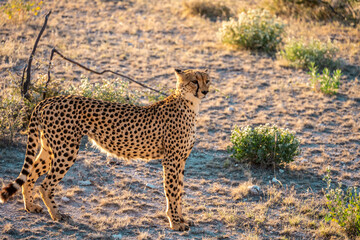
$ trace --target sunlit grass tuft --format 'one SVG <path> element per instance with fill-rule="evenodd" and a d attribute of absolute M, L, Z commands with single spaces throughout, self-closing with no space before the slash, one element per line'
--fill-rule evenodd
<path fill-rule="evenodd" d="M 357 24 L 360 20 L 360 9 L 358 8 L 359 4 L 358 2 L 353 0 L 331 1 L 307 1 L 285 0 L 263 0 L 263 5 L 268 9 L 275 14 L 283 16 L 291 16 L 296 18 L 303 19 L 310 21 L 329 21 L 336 20 L 343 23 L 348 24 Z"/>
<path fill-rule="evenodd" d="M 186 0 L 188 1 L 183 1 L 184 12 L 184 15 L 197 16 L 199 16 L 207 18 L 214 21 L 218 19 L 222 20 L 230 18 L 232 16 L 231 9 L 224 4 L 225 3 L 217 2 L 217 3 L 212 1 L 206 0 Z"/>
<path fill-rule="evenodd" d="M 249 187 L 253 185 L 251 181 L 247 181 L 247 182 L 242 183 L 238 185 L 238 186 L 231 189 L 231 195 L 234 200 L 239 200 L 245 197 L 249 194 Z"/>

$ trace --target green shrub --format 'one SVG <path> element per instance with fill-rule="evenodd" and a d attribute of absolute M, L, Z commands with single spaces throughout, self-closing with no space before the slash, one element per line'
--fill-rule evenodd
<path fill-rule="evenodd" d="M 264 10 L 249 10 L 251 11 L 239 13 L 238 19 L 230 19 L 230 21 L 224 22 L 219 30 L 218 34 L 223 44 L 229 44 L 238 47 L 253 50 L 257 50 L 264 51 L 270 53 L 275 51 L 282 40 L 282 35 L 284 31 L 284 24 L 275 17 L 271 15 L 268 11 Z"/>
<path fill-rule="evenodd" d="M 320 74 L 317 72 L 318 70 L 314 63 L 311 63 L 309 75 L 310 75 L 310 79 L 312 87 L 316 90 L 314 91 L 319 91 L 325 94 L 331 95 L 337 93 L 340 84 L 340 80 L 342 75 L 341 70 L 338 69 L 331 74 L 328 68 L 324 68 L 323 73 L 324 74 Z"/>
<path fill-rule="evenodd" d="M 99 83 L 90 83 L 87 78 L 82 77 L 80 86 L 71 85 L 68 90 L 64 90 L 61 94 L 66 95 L 76 95 L 108 101 L 113 102 L 123 103 L 138 104 L 140 92 L 136 91 L 129 91 L 128 87 L 128 83 L 119 79 L 113 79 L 115 80 L 108 79 L 104 79 Z"/>
<path fill-rule="evenodd" d="M 209 18 L 209 19 L 214 21 L 218 19 L 228 19 L 232 16 L 231 11 L 227 6 L 220 2 L 216 3 L 213 2 L 208 0 L 192 0 L 190 1 L 185 1 L 183 2 L 184 10 L 184 15 L 200 16 L 202 17 Z"/>
<path fill-rule="evenodd" d="M 0 139 L 4 142 L 8 142 L 12 143 L 15 135 L 18 132 L 22 129 L 24 125 L 23 121 L 25 117 L 25 106 L 21 98 L 18 96 L 10 93 L 6 95 L 0 96 Z"/>
<path fill-rule="evenodd" d="M 142 99 L 145 99 L 147 104 L 151 104 L 162 100 L 166 98 L 166 96 L 148 89 L 141 92 L 140 95 Z M 172 89 L 168 90 L 165 85 L 157 85 L 156 87 L 160 92 L 165 93 L 168 95 L 169 95 L 175 92 L 175 89 Z"/>
<path fill-rule="evenodd" d="M 47 75 L 40 75 L 33 83 L 30 87 L 29 93 L 30 91 L 31 100 L 35 105 L 42 100 L 45 92 L 45 98 L 53 97 L 59 95 L 75 95 L 98 99 L 113 102 L 135 104 L 139 104 L 139 98 L 145 94 L 141 91 L 133 91 L 129 90 L 128 82 L 117 79 L 103 79 L 99 82 L 95 83 L 90 83 L 87 77 L 81 76 L 80 84 L 72 84 L 66 88 L 64 88 L 64 80 L 55 79 L 51 81 L 49 85 L 46 88 Z M 149 93 L 145 96 L 148 98 L 156 98 L 151 94 Z"/>
<path fill-rule="evenodd" d="M 292 67 L 299 68 L 308 69 L 312 61 L 321 68 L 328 67 L 334 67 L 338 64 L 333 59 L 338 49 L 329 42 L 323 43 L 318 40 L 310 40 L 307 44 L 302 40 L 297 40 L 293 39 L 288 42 L 280 52 L 280 57 L 286 61 L 288 65 Z"/>
<path fill-rule="evenodd" d="M 54 79 L 49 83 L 47 87 L 46 88 L 47 76 L 48 75 L 42 74 L 39 75 L 33 79 L 29 88 L 29 92 L 30 99 L 24 99 L 24 103 L 26 106 L 26 115 L 24 120 L 27 127 L 27 125 L 33 110 L 37 104 L 45 98 L 53 97 L 62 94 L 64 85 L 62 83 L 59 79 Z M 17 97 L 21 98 L 20 93 Z"/>
<path fill-rule="evenodd" d="M 30 86 L 29 91 L 30 100 L 22 98 L 20 91 L 20 81 L 17 79 L 12 79 L 8 84 L 7 88 L 2 91 L 0 95 L 0 140 L 3 142 L 12 142 L 15 135 L 22 130 L 26 129 L 30 119 L 33 110 L 37 103 L 43 100 L 44 92 L 46 97 L 50 97 L 58 95 L 62 93 L 61 85 L 59 81 L 55 80 L 49 84 L 49 86 L 45 89 L 47 79 L 46 75 L 40 75 L 36 78 L 35 78 Z"/>
<path fill-rule="evenodd" d="M 356 236 L 360 236 L 360 197 L 358 189 L 355 187 L 349 187 L 344 191 L 340 182 L 335 189 L 331 189 L 331 182 L 330 169 L 328 169 L 327 174 L 324 179 L 327 183 L 327 187 L 325 193 L 326 201 L 326 205 L 328 209 L 328 213 L 324 220 L 329 221 L 333 221 L 339 224 L 347 234 L 351 237 Z"/>
<path fill-rule="evenodd" d="M 34 1 L 18 0 L 8 0 L 4 5 L 0 7 L 1 12 L 5 13 L 5 14 L 9 20 L 15 21 L 21 21 L 26 20 L 30 17 L 30 13 L 36 16 L 39 12 L 43 3 L 43 1 L 38 1 L 32 0 Z"/>
<path fill-rule="evenodd" d="M 265 124 L 254 128 L 247 126 L 240 128 L 237 125 L 232 132 L 231 137 L 232 146 L 228 149 L 232 152 L 232 157 L 240 161 L 244 161 L 269 166 L 275 164 L 280 165 L 294 161 L 295 156 L 299 155 L 300 151 L 299 149 L 300 141 L 296 138 L 294 134 L 287 129 L 281 129 L 274 125 Z"/>

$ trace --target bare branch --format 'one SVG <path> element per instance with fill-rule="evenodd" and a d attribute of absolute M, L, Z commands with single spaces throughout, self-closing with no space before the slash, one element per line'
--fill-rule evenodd
<path fill-rule="evenodd" d="M 70 62 L 90 72 L 94 73 L 98 75 L 101 75 L 105 73 L 111 73 L 118 76 L 122 77 L 143 87 L 149 89 L 165 96 L 169 96 L 168 95 L 162 92 L 148 86 L 142 83 L 137 81 L 130 77 L 120 73 L 110 70 L 104 70 L 100 72 L 93 70 L 71 59 L 66 57 L 60 53 L 57 49 L 53 48 L 51 52 L 50 61 L 49 60 L 48 71 L 48 80 L 47 80 L 45 89 L 47 88 L 48 84 L 50 81 L 50 74 L 51 62 L 55 53 L 65 60 Z"/>
<path fill-rule="evenodd" d="M 43 25 L 38 35 L 34 45 L 33 49 L 29 58 L 27 66 L 24 69 L 22 79 L 22 84 L 21 95 L 29 100 L 29 97 L 27 93 L 30 85 L 31 75 L 31 66 L 33 58 L 33 57 L 35 54 L 37 46 L 44 31 L 46 27 L 49 15 L 51 14 L 51 11 L 49 11 L 45 16 L 45 20 Z M 24 81 L 24 77 L 25 69 L 27 70 L 26 79 L 25 83 Z"/>
<path fill-rule="evenodd" d="M 330 3 L 322 0 L 319 1 L 319 2 L 325 5 L 336 15 L 340 16 L 342 19 L 342 20 L 346 20 L 346 18 L 341 14 L 336 11 L 335 10 Z"/>
<path fill-rule="evenodd" d="M 24 67 L 21 79 L 20 87 L 22 91 L 25 76 L 25 73 L 27 69 L 27 65 L 24 66 L 26 67 Z"/>

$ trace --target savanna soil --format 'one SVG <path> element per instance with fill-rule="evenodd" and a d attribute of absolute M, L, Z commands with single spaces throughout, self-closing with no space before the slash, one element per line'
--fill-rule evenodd
<path fill-rule="evenodd" d="M 35 238 L 52 239 L 132 238 L 145 239 L 276 239 L 345 238 L 338 228 L 323 221 L 324 211 L 323 189 L 326 185 L 322 179 L 329 165 L 334 179 L 347 185 L 358 185 L 360 168 L 360 89 L 358 80 L 359 72 L 359 29 L 344 27 L 338 24 L 324 25 L 289 21 L 287 26 L 289 34 L 295 36 L 337 40 L 342 44 L 338 57 L 343 58 L 345 71 L 338 95 L 330 97 L 313 91 L 310 87 L 308 77 L 305 71 L 280 67 L 275 57 L 227 48 L 220 44 L 216 33 L 222 22 L 214 22 L 198 17 L 183 17 L 181 1 L 80 1 L 45 1 L 39 17 L 31 17 L 28 21 L 16 23 L 2 18 L 0 25 L 0 82 L 3 90 L 12 79 L 19 77 L 43 22 L 42 16 L 49 10 L 53 10 L 47 28 L 35 55 L 33 79 L 44 73 L 51 49 L 54 45 L 67 56 L 98 70 L 111 69 L 131 76 L 153 87 L 171 89 L 176 86 L 172 68 L 209 68 L 213 87 L 207 98 L 202 103 L 198 126 L 197 142 L 186 164 L 184 210 L 186 217 L 196 223 L 188 232 L 175 232 L 170 230 L 165 214 L 165 199 L 162 188 L 162 170 L 160 160 L 145 162 L 138 160 L 129 161 L 114 159 L 89 147 L 84 139 L 77 162 L 59 185 L 57 199 L 61 211 L 72 216 L 68 222 L 53 222 L 47 212 L 38 215 L 25 212 L 20 194 L 0 208 L 0 233 L 3 239 L 31 239 Z M 301 141 L 301 155 L 292 163 L 281 169 L 267 169 L 234 162 L 226 151 L 233 126 L 258 125 L 268 123 L 294 130 Z M 18 147 L 1 147 L 0 152 L 0 185 L 6 184 L 17 176 L 23 163 L 25 148 L 24 137 L 19 139 Z M 64 84 L 78 83 L 82 74 L 95 83 L 101 79 L 57 58 L 53 63 L 53 77 L 63 80 Z M 247 195 L 247 185 L 256 184 L 261 187 L 261 195 Z M 256 3 L 249 6 L 244 2 L 228 1 L 229 7 L 256 7 Z M 283 184 L 270 182 L 274 176 Z M 130 84 L 130 88 L 137 89 L 137 85 Z M 115 78 L 110 75 L 105 78 Z"/>

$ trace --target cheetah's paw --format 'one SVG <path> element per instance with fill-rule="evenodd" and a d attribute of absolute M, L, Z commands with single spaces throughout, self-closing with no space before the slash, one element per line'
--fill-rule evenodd
<path fill-rule="evenodd" d="M 190 226 L 194 226 L 195 225 L 194 221 L 190 220 L 187 220 L 181 219 L 181 222 L 186 224 Z"/>
<path fill-rule="evenodd" d="M 40 206 L 36 204 L 30 204 L 32 205 L 27 205 L 25 206 L 25 210 L 32 213 L 41 213 L 43 212 L 43 208 Z"/>
<path fill-rule="evenodd" d="M 184 223 L 176 223 L 172 225 L 171 229 L 175 230 L 176 231 L 186 231 L 190 229 L 188 224 Z"/>
<path fill-rule="evenodd" d="M 58 212 L 56 215 L 52 216 L 52 219 L 55 221 L 68 221 L 72 218 L 70 217 L 72 216 Z"/>

